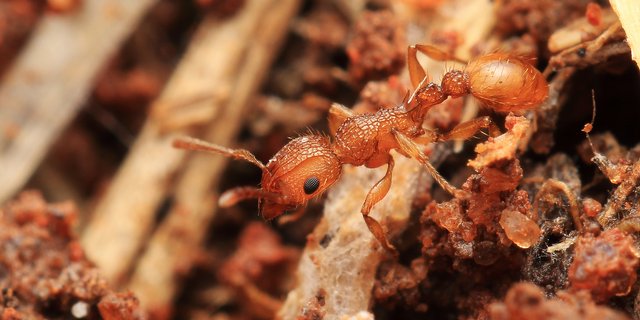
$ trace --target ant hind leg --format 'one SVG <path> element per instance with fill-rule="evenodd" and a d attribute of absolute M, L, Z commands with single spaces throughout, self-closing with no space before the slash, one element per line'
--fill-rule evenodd
<path fill-rule="evenodd" d="M 417 45 L 413 45 L 408 47 L 407 58 L 407 65 L 410 77 L 411 82 L 414 89 L 415 90 L 419 89 L 420 85 L 424 82 L 428 82 L 425 70 L 424 69 L 419 62 L 417 58 Z"/>
<path fill-rule="evenodd" d="M 369 215 L 370 212 L 374 205 L 384 198 L 390 189 L 392 177 L 392 172 L 395 164 L 393 158 L 389 156 L 389 159 L 386 172 L 383 178 L 374 185 L 367 195 L 361 210 L 363 217 L 368 228 L 381 245 L 389 252 L 397 256 L 397 251 L 393 245 L 389 241 L 380 223 Z"/>
<path fill-rule="evenodd" d="M 397 143 L 401 151 L 420 162 L 425 167 L 429 173 L 445 191 L 457 198 L 466 198 L 466 192 L 451 185 L 433 166 L 429 161 L 429 158 L 420 149 L 417 143 L 407 136 L 396 130 L 392 130 Z"/>
<path fill-rule="evenodd" d="M 437 139 L 441 141 L 456 140 L 465 140 L 473 136 L 478 132 L 483 129 L 488 128 L 490 137 L 495 137 L 501 134 L 500 130 L 494 122 L 488 116 L 484 116 L 460 123 L 447 133 L 441 134 Z"/>

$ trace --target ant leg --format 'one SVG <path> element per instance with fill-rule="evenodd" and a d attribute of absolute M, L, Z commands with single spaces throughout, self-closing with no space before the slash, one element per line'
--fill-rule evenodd
<path fill-rule="evenodd" d="M 387 169 L 385 174 L 382 179 L 377 182 L 368 193 L 364 203 L 361 210 L 363 214 L 368 214 L 376 203 L 383 199 L 389 191 L 391 184 L 392 173 L 395 163 L 391 155 L 387 164 Z"/>
<path fill-rule="evenodd" d="M 457 188 L 452 185 L 443 177 L 442 177 L 429 161 L 429 158 L 422 152 L 417 144 L 407 136 L 396 130 L 392 130 L 392 131 L 401 151 L 420 162 L 427 170 L 441 187 L 456 198 L 466 198 L 466 192 Z"/>
<path fill-rule="evenodd" d="M 290 214 L 281 216 L 278 220 L 278 225 L 280 225 L 281 226 L 298 220 L 303 216 L 306 211 L 306 207 L 302 206 L 291 213 Z"/>
<path fill-rule="evenodd" d="M 453 61 L 465 64 L 467 63 L 467 61 L 454 56 L 434 46 L 430 45 L 425 45 L 417 44 L 411 47 L 413 47 L 418 51 L 435 60 L 440 61 Z"/>
<path fill-rule="evenodd" d="M 370 212 L 374 205 L 384 198 L 390 189 L 392 177 L 392 173 L 394 166 L 394 161 L 392 157 L 389 157 L 389 159 L 386 172 L 383 178 L 374 185 L 367 195 L 361 210 L 363 217 L 368 228 L 381 245 L 388 251 L 397 256 L 397 252 L 395 248 L 388 240 L 380 223 L 369 215 Z"/>
<path fill-rule="evenodd" d="M 419 62 L 417 58 L 417 50 L 416 45 L 412 45 L 408 47 L 407 58 L 407 64 L 411 82 L 416 91 L 420 86 L 423 81 L 428 82 L 426 75 L 426 73 L 424 69 Z"/>
<path fill-rule="evenodd" d="M 413 138 L 413 140 L 416 144 L 423 145 L 427 145 L 434 142 L 439 141 L 437 140 L 441 137 L 440 136 L 437 132 L 433 130 L 425 129 L 426 130 L 424 134 L 415 138 Z"/>
<path fill-rule="evenodd" d="M 329 129 L 332 136 L 334 136 L 340 126 L 346 119 L 355 115 L 355 114 L 352 110 L 348 108 L 343 105 L 337 103 L 333 103 L 329 109 L 328 120 Z"/>
<path fill-rule="evenodd" d="M 467 121 L 459 124 L 447 133 L 442 134 L 439 138 L 440 141 L 455 140 L 465 140 L 473 136 L 482 129 L 487 128 L 489 129 L 489 136 L 495 137 L 501 134 L 500 130 L 491 119 L 490 117 L 484 116 Z"/>

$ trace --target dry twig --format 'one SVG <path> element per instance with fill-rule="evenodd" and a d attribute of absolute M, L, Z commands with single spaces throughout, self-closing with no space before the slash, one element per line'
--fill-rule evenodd
<path fill-rule="evenodd" d="M 143 15 L 156 0 L 87 0 L 76 12 L 62 15 L 58 14 L 50 14 L 42 18 L 29 42 L 4 78 L 0 87 L 0 169 L 0 202 L 4 201 L 21 188 L 45 155 L 49 147 L 63 129 L 75 115 L 91 89 L 96 74 L 132 30 Z"/>
<path fill-rule="evenodd" d="M 202 138 L 224 145 L 229 145 L 241 123 L 248 100 L 256 91 L 284 34 L 288 21 L 295 11 L 298 0 L 282 1 L 251 1 L 233 17 L 223 21 L 210 17 L 201 24 L 185 57 L 159 99 L 154 104 L 152 114 L 108 192 L 98 207 L 93 220 L 84 234 L 83 243 L 88 253 L 108 278 L 121 283 L 153 227 L 156 211 L 171 189 L 170 178 L 178 173 L 186 153 L 172 148 L 170 142 L 176 135 L 189 133 L 198 125 L 208 124 Z M 152 239 L 131 284 L 144 305 L 164 308 L 175 292 L 177 265 L 188 259 L 188 251 L 196 250 L 214 212 L 214 200 L 211 190 L 226 160 L 208 155 L 195 155 L 187 165 L 186 172 L 178 178 L 175 206 Z"/>
<path fill-rule="evenodd" d="M 170 304 L 179 285 L 180 271 L 184 272 L 190 268 L 195 256 L 188 253 L 197 252 L 216 210 L 216 198 L 212 194 L 226 162 L 223 157 L 212 157 L 208 154 L 197 154 L 187 162 L 185 170 L 178 179 L 175 194 L 175 203 L 168 216 L 151 238 L 148 248 L 137 266 L 129 287 L 138 295 L 142 304 L 152 311 Z M 240 14 L 241 28 L 248 33 L 234 40 L 242 44 L 247 44 L 241 54 L 243 58 L 234 68 L 234 78 L 227 84 L 231 86 L 230 100 L 218 106 L 220 113 L 208 126 L 202 136 L 206 140 L 222 145 L 230 145 L 244 119 L 251 99 L 256 93 L 285 35 L 289 22 L 296 12 L 299 2 L 295 0 L 250 1 Z M 225 41 L 217 44 L 216 48 L 228 45 Z"/>

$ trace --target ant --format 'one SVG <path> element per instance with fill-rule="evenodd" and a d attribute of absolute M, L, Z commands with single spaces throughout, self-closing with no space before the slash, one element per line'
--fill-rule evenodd
<path fill-rule="evenodd" d="M 417 58 L 418 51 L 438 61 L 460 60 L 432 46 L 426 45 L 413 45 L 408 48 L 408 67 L 412 84 L 416 88 L 411 96 L 407 95 L 402 103 L 394 108 L 380 110 L 372 114 L 354 114 L 350 109 L 338 104 L 333 104 L 328 115 L 329 127 L 333 139 L 323 135 L 312 134 L 295 138 L 287 144 L 265 165 L 247 150 L 227 148 L 191 138 L 177 138 L 172 145 L 177 148 L 212 152 L 253 163 L 262 170 L 261 188 L 249 187 L 240 187 L 228 190 L 220 197 L 219 204 L 223 207 L 228 207 L 244 199 L 257 198 L 261 215 L 268 220 L 282 215 L 285 211 L 303 207 L 308 200 L 321 194 L 339 179 L 343 164 L 376 168 L 387 164 L 386 174 L 374 185 L 365 198 L 361 211 L 367 226 L 382 246 L 389 251 L 395 253 L 395 248 L 388 240 L 380 223 L 368 215 L 374 205 L 386 196 L 391 184 L 394 160 L 389 152 L 393 149 L 405 156 L 413 158 L 420 162 L 444 190 L 456 197 L 466 197 L 465 192 L 453 186 L 437 172 L 419 145 L 440 141 L 470 138 L 480 130 L 488 128 L 492 136 L 501 133 L 488 116 L 461 123 L 448 132 L 441 134 L 421 127 L 426 115 L 432 106 L 442 103 L 449 97 L 459 97 L 470 93 L 490 108 L 499 112 L 509 112 L 532 109 L 542 103 L 548 96 L 548 84 L 540 72 L 523 60 L 505 53 L 491 53 L 470 61 L 463 70 L 450 70 L 444 75 L 440 85 L 430 82 Z"/>

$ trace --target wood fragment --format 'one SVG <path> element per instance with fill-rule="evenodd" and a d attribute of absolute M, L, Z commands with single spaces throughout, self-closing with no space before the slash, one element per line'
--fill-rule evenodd
<path fill-rule="evenodd" d="M 43 17 L 34 31 L 30 40 L 5 76 L 0 86 L 0 168 L 4 168 L 0 173 L 0 202 L 5 201 L 19 190 L 35 170 L 51 145 L 63 129 L 75 116 L 92 87 L 94 79 L 101 68 L 135 27 L 142 16 L 157 0 L 87 0 L 76 12 L 65 14 L 48 14 Z"/>
<path fill-rule="evenodd" d="M 610 3 L 614 11 L 617 15 L 627 36 L 627 42 L 628 42 L 632 52 L 632 59 L 637 63 L 635 64 L 640 65 L 640 18 L 640 7 L 636 0 L 610 0 Z"/>

